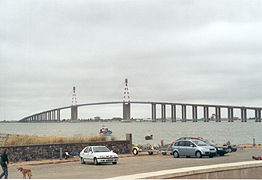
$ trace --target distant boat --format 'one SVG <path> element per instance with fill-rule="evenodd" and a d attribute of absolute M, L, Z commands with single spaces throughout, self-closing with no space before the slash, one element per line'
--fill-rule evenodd
<path fill-rule="evenodd" d="M 108 136 L 112 134 L 112 131 L 110 130 L 106 127 L 102 127 L 100 130 L 99 134 L 102 135 Z"/>
<path fill-rule="evenodd" d="M 145 136 L 145 140 L 152 140 L 153 139 L 153 135 L 152 134 L 150 135 Z"/>

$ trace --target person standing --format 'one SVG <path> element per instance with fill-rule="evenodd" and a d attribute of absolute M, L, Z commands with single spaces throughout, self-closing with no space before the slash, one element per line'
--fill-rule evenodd
<path fill-rule="evenodd" d="M 7 156 L 8 152 L 8 148 L 7 150 L 6 148 L 1 156 L 1 164 L 3 171 L 3 172 L 0 176 L 0 180 L 4 175 L 6 180 L 8 177 L 8 162 L 9 164 L 8 158 L 8 154 Z"/>

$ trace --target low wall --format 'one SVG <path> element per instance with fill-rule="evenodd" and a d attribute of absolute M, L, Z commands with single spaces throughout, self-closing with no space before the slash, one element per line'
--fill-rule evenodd
<path fill-rule="evenodd" d="M 262 176 L 262 161 L 245 161 L 243 162 L 229 163 L 212 165 L 192 167 L 175 169 L 159 171 L 131 175 L 125 176 L 115 177 L 112 179 L 260 179 Z"/>
<path fill-rule="evenodd" d="M 132 142 L 132 138 L 131 134 L 127 134 L 127 140 L 113 141 L 88 142 L 82 143 L 74 143 L 52 144 L 43 144 L 37 145 L 15 146 L 1 146 L 0 149 L 1 153 L 6 147 L 9 151 L 9 155 L 8 153 L 9 161 L 13 162 L 22 161 L 27 161 L 43 159 L 48 159 L 59 158 L 60 156 L 60 148 L 62 148 L 63 154 L 66 152 L 72 153 L 75 152 L 80 152 L 84 147 L 89 146 L 105 146 L 112 150 L 118 154 L 126 154 L 131 152 Z"/>

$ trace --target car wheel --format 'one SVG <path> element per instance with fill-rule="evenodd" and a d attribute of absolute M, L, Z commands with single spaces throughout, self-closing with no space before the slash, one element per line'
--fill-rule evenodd
<path fill-rule="evenodd" d="M 222 153 L 218 155 L 223 156 L 226 154 Z"/>
<path fill-rule="evenodd" d="M 134 155 L 138 155 L 138 152 L 136 148 L 135 147 L 132 151 Z"/>
<path fill-rule="evenodd" d="M 81 161 L 80 159 L 81 163 L 81 164 L 85 164 L 84 158 L 81 157 Z"/>
<path fill-rule="evenodd" d="M 98 165 L 98 163 L 97 158 L 94 158 L 94 164 L 97 165 Z"/>
<path fill-rule="evenodd" d="M 232 153 L 232 148 L 229 148 L 228 151 L 230 153 Z"/>
<path fill-rule="evenodd" d="M 186 158 L 190 158 L 190 156 L 186 156 Z"/>
<path fill-rule="evenodd" d="M 213 158 L 214 156 L 213 155 L 209 155 L 209 158 Z"/>
<path fill-rule="evenodd" d="M 162 152 L 162 155 L 166 155 L 167 153 L 166 152 Z"/>
<path fill-rule="evenodd" d="M 148 152 L 149 155 L 153 155 L 153 152 Z"/>
<path fill-rule="evenodd" d="M 117 164 L 117 162 L 112 162 L 112 164 Z"/>
<path fill-rule="evenodd" d="M 196 154 L 197 159 L 198 158 L 202 158 L 202 155 L 200 151 L 197 151 Z"/>
<path fill-rule="evenodd" d="M 179 158 L 179 154 L 176 150 L 173 154 L 175 155 L 173 155 L 175 159 L 176 158 Z"/>

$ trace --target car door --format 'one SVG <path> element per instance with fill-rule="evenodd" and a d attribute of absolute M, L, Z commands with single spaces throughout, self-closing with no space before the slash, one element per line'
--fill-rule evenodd
<path fill-rule="evenodd" d="M 195 151 L 196 147 L 190 140 L 189 142 L 187 152 L 189 157 L 190 156 L 195 156 L 195 153 L 196 149 Z"/>
<path fill-rule="evenodd" d="M 190 156 L 190 141 L 184 141 L 184 148 L 183 149 L 185 157 L 186 156 Z"/>
<path fill-rule="evenodd" d="M 88 161 L 87 157 L 88 158 L 89 147 L 86 147 L 85 150 L 84 150 L 82 155 L 84 160 L 87 161 Z"/>
<path fill-rule="evenodd" d="M 178 144 L 179 149 L 179 153 L 181 156 L 185 156 L 186 154 L 186 152 L 185 141 L 180 141 Z"/>
<path fill-rule="evenodd" d="M 89 162 L 93 162 L 93 152 L 92 147 L 90 147 L 86 148 L 86 150 L 84 152 L 84 157 L 85 161 Z"/>

